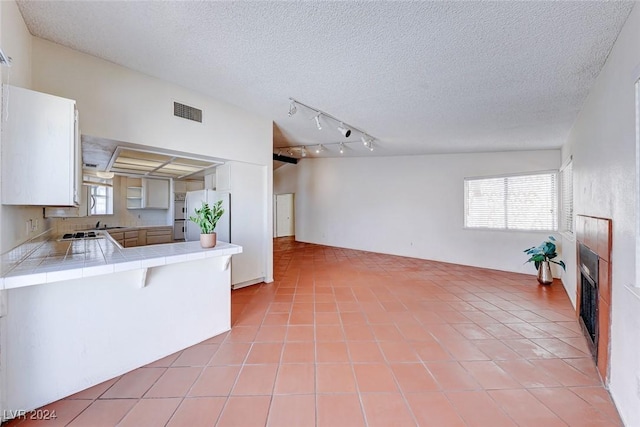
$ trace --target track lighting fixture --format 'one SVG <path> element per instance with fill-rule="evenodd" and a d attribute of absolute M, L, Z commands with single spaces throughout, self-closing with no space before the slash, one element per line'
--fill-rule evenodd
<path fill-rule="evenodd" d="M 288 115 L 290 117 L 294 115 L 297 111 L 297 108 L 295 103 L 296 102 L 291 99 L 290 101 L 290 105 Z"/>
<path fill-rule="evenodd" d="M 315 122 L 318 130 L 322 130 L 322 124 L 320 120 L 321 115 L 326 124 L 326 119 L 330 119 L 338 124 L 337 129 L 346 139 L 355 131 L 361 134 L 361 138 L 364 144 L 368 144 L 364 141 L 373 141 L 374 139 L 363 130 L 346 123 L 332 115 L 309 105 L 303 103 L 293 98 L 289 98 L 290 102 L 289 113 L 289 117 L 296 113 L 298 105 L 304 107 L 304 109 L 309 110 L 314 113 L 312 118 Z"/>
<path fill-rule="evenodd" d="M 321 116 L 326 126 L 328 118 L 338 124 L 337 129 L 343 137 L 348 138 L 354 131 L 360 133 L 360 139 L 366 148 L 373 152 L 374 148 L 373 143 L 375 139 L 363 130 L 346 123 L 331 115 L 323 111 L 298 101 L 293 98 L 289 98 L 290 103 L 288 116 L 292 117 L 297 111 L 298 107 L 302 106 L 303 110 L 309 110 L 314 113 L 310 118 L 308 115 L 304 118 L 314 119 L 317 129 L 322 130 Z M 318 154 L 327 150 L 325 146 L 334 145 L 338 145 L 338 150 L 340 154 L 345 154 L 345 145 L 356 141 L 346 142 L 329 142 L 324 144 L 312 145 L 312 147 L 315 147 L 314 152 Z M 292 146 L 276 147 L 274 149 L 287 149 L 290 156 L 299 153 L 300 157 L 307 157 L 307 149 L 305 145 L 296 145 Z M 280 155 L 281 151 L 277 153 Z"/>
<path fill-rule="evenodd" d="M 362 134 L 361 138 L 361 142 L 362 140 L 364 146 L 368 147 L 370 146 L 372 142 L 372 138 L 370 136 L 366 134 Z"/>
<path fill-rule="evenodd" d="M 351 129 L 345 127 L 343 123 L 341 122 L 339 127 L 337 128 L 338 130 L 343 136 L 348 138 L 351 134 Z"/>
<path fill-rule="evenodd" d="M 282 150 L 279 150 L 277 155 L 280 156 L 282 155 Z"/>

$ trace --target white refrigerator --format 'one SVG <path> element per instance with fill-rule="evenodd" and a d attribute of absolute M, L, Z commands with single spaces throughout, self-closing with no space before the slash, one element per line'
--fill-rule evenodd
<path fill-rule="evenodd" d="M 217 234 L 217 240 L 220 241 L 231 243 L 231 213 L 230 192 L 208 190 L 186 192 L 185 208 L 186 212 L 185 229 L 185 241 L 200 241 L 200 229 L 197 224 L 189 220 L 189 217 L 195 215 L 195 209 L 201 207 L 203 201 L 211 205 L 220 200 L 223 201 L 222 205 L 224 212 L 217 224 L 215 231 Z"/>

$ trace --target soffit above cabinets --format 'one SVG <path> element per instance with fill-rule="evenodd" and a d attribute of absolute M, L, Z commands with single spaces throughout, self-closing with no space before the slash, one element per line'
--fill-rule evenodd
<path fill-rule="evenodd" d="M 85 172 L 94 174 L 98 171 L 111 172 L 121 175 L 125 175 L 170 178 L 178 179 L 187 178 L 201 178 L 218 166 L 225 163 L 223 159 L 196 154 L 125 142 L 90 136 L 82 135 L 82 146 L 83 168 Z"/>
<path fill-rule="evenodd" d="M 166 154 L 164 153 L 118 146 L 114 152 L 108 165 L 106 170 L 119 174 L 129 174 L 162 177 L 178 179 L 186 178 L 223 163 L 221 162 L 201 159 L 197 158 Z"/>

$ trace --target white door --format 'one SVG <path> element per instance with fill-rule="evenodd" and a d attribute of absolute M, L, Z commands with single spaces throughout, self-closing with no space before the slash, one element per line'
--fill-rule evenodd
<path fill-rule="evenodd" d="M 294 194 L 286 194 L 276 195 L 276 237 L 292 236 L 295 235 L 294 216 Z"/>

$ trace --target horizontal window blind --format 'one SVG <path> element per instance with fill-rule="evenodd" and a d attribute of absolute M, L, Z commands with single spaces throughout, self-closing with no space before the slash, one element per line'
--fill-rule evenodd
<path fill-rule="evenodd" d="M 557 173 L 542 173 L 536 174 L 487 178 L 471 178 L 465 179 L 465 226 L 471 228 L 511 229 L 516 230 L 558 230 L 558 206 Z"/>

